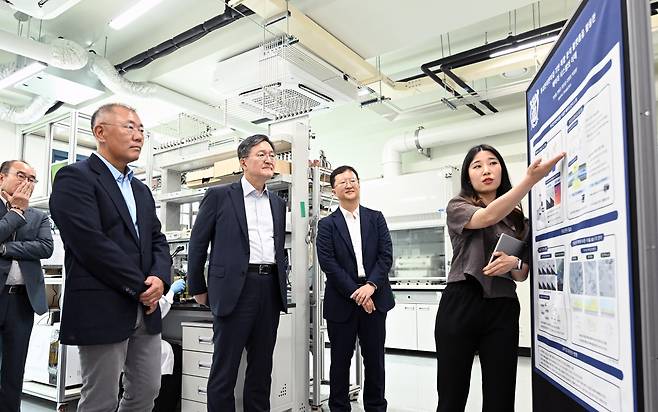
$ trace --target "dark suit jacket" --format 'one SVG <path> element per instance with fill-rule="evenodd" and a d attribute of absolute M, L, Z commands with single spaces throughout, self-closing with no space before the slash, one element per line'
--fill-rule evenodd
<path fill-rule="evenodd" d="M 6 246 L 6 253 L 0 257 L 0 291 L 4 288 L 11 267 L 12 259 L 17 261 L 21 271 L 32 308 L 37 314 L 44 314 L 48 309 L 45 295 L 44 280 L 40 260 L 50 257 L 53 252 L 53 243 L 50 220 L 46 214 L 33 208 L 26 209 L 24 219 L 15 212 L 8 211 L 4 206 L 0 204 L 0 242 Z"/>
<path fill-rule="evenodd" d="M 357 308 L 362 311 L 350 297 L 353 292 L 358 288 L 356 258 L 347 225 L 341 210 L 337 209 L 330 215 L 319 221 L 316 245 L 319 263 L 326 276 L 326 285 L 323 311 L 325 319 L 337 322 L 344 322 Z M 378 287 L 372 296 L 377 311 L 385 313 L 394 307 L 395 303 L 389 281 L 388 276 L 392 263 L 392 244 L 386 222 L 381 212 L 361 206 L 359 208 L 362 248 L 363 263 L 367 281 L 372 282 Z"/>
<path fill-rule="evenodd" d="M 165 282 L 165 293 L 171 280 L 171 261 L 168 245 L 155 212 L 154 200 L 147 186 L 134 177 L 131 184 L 137 208 L 138 237 L 124 199 L 118 186 L 107 166 L 95 154 L 87 159 L 62 168 L 57 173 L 50 198 L 50 208 L 54 221 L 59 228 L 65 248 L 66 279 L 60 338 L 63 344 L 83 345 L 116 343 L 127 339 L 132 333 L 136 320 L 140 294 L 146 290 L 145 280 L 147 276 L 156 275 Z M 154 313 L 145 317 L 145 324 L 149 333 L 154 334 L 161 332 L 161 317 L 159 306 Z"/>
<path fill-rule="evenodd" d="M 210 308 L 215 316 L 227 316 L 233 311 L 241 294 L 244 285 L 250 253 L 244 197 L 240 181 L 230 184 L 217 186 L 208 190 L 200 205 L 199 210 L 189 243 L 187 280 L 190 293 L 194 295 L 208 292 Z M 269 193 L 269 199 L 272 212 L 275 254 L 275 258 L 278 270 L 278 282 L 281 300 L 281 311 L 287 311 L 287 299 L 286 284 L 288 259 L 284 248 L 285 236 L 285 203 L 277 194 Z M 209 243 L 211 243 L 207 287 L 204 275 L 204 268 Z"/>

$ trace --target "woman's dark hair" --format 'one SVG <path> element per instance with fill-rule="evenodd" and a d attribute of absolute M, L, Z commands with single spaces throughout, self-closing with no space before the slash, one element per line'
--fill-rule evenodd
<path fill-rule="evenodd" d="M 475 205 L 484 207 L 486 206 L 478 194 L 473 187 L 470 181 L 469 168 L 475 156 L 480 152 L 487 151 L 493 154 L 498 160 L 501 166 L 501 181 L 499 186 L 496 191 L 496 199 L 509 191 L 512 187 L 507 168 L 503 158 L 495 148 L 486 144 L 481 144 L 473 147 L 468 151 L 462 164 L 461 173 L 461 185 L 460 196 Z M 524 225 L 524 216 L 520 203 L 507 217 L 513 221 L 517 230 L 517 235 L 521 237 Z"/>

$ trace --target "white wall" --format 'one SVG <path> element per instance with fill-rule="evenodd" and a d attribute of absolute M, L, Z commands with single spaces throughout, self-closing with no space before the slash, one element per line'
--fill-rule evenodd
<path fill-rule="evenodd" d="M 446 116 L 446 112 L 438 112 L 437 120 L 421 122 L 413 121 L 388 122 L 384 124 L 378 115 L 366 109 L 350 107 L 341 107 L 332 111 L 311 117 L 311 127 L 317 138 L 311 142 L 311 158 L 317 158 L 319 149 L 323 149 L 333 167 L 348 164 L 356 168 L 362 180 L 366 180 L 381 177 L 383 170 L 381 163 L 382 149 L 385 142 L 394 137 L 416 129 L 420 124 L 426 128 L 437 127 L 450 122 L 467 119 L 477 120 L 477 115 L 463 110 L 458 119 L 453 116 L 451 121 L 443 120 Z M 506 162 L 513 183 L 519 180 L 526 167 L 526 135 L 524 130 L 491 137 L 487 136 L 474 140 L 432 148 L 431 160 L 413 151 L 402 154 L 402 173 L 409 173 L 441 168 L 450 165 L 460 168 L 464 157 L 469 148 L 480 143 L 487 143 L 498 149 Z"/>
<path fill-rule="evenodd" d="M 2 160 L 5 160 L 17 158 L 19 154 L 18 151 L 18 140 L 16 136 L 16 128 L 15 124 L 9 122 L 1 121 L 0 119 L 0 142 L 1 146 Z"/>
<path fill-rule="evenodd" d="M 421 122 L 391 122 L 383 127 L 381 120 L 372 116 L 378 116 L 367 110 L 344 108 L 340 108 L 330 113 L 314 116 L 311 120 L 311 127 L 317 138 L 311 142 L 311 158 L 317 158 L 319 149 L 323 149 L 334 168 L 343 164 L 348 164 L 356 168 L 362 180 L 376 179 L 382 176 L 383 170 L 381 163 L 382 147 L 387 140 L 408 131 L 414 131 Z M 412 151 L 402 155 L 402 174 L 436 169 L 450 165 L 460 168 L 465 155 L 470 147 L 484 142 L 496 148 L 504 158 L 513 184 L 521 179 L 527 167 L 526 146 L 527 139 L 525 130 L 491 137 L 487 136 L 474 140 L 432 148 L 431 160 Z M 519 347 L 531 347 L 530 313 L 530 281 L 517 283 L 517 292 L 521 303 Z M 427 128 L 439 126 L 446 121 L 436 120 L 421 123 Z M 463 118 L 478 119 L 475 115 L 464 111 Z M 527 196 L 522 203 L 527 216 Z M 377 209 L 382 206 L 369 205 Z M 432 328 L 433 324 L 426 326 Z"/>

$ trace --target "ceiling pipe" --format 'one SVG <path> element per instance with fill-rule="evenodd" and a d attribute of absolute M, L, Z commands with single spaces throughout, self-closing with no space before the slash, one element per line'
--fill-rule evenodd
<path fill-rule="evenodd" d="M 462 142 L 526 129 L 526 112 L 524 107 L 512 110 L 503 112 L 474 119 L 470 119 L 433 128 L 409 131 L 390 139 L 384 145 L 382 155 L 383 178 L 401 175 L 401 156 L 404 152 L 443 145 Z"/>
<path fill-rule="evenodd" d="M 80 69 L 86 66 L 88 62 L 88 54 L 85 49 L 74 42 L 63 39 L 55 39 L 49 44 L 44 43 L 17 35 L 0 29 L 0 49 L 15 54 L 24 56 L 34 60 L 42 62 L 54 67 L 66 70 L 75 70 Z"/>
<path fill-rule="evenodd" d="M 91 58 L 90 69 L 108 89 L 114 93 L 141 98 L 154 98 L 175 104 L 188 111 L 213 121 L 224 118 L 224 111 L 215 108 L 205 103 L 154 83 L 144 82 L 132 82 L 121 76 L 110 62 L 99 56 L 87 52 L 74 42 L 58 38 L 53 44 L 45 44 L 35 40 L 22 38 L 7 32 L 0 30 L 0 49 L 31 58 L 65 70 L 75 70 L 85 67 Z M 50 99 L 36 99 L 26 107 L 14 107 L 6 105 L 0 113 L 8 118 L 17 118 L 22 122 L 27 118 L 39 119 L 58 101 Z M 229 119 L 230 126 L 249 134 L 262 132 L 261 128 L 251 123 L 236 119 Z M 49 107 L 44 107 L 44 102 L 50 102 Z M 83 55 L 79 54 L 82 49 Z"/>
<path fill-rule="evenodd" d="M 482 46 L 436 60 L 422 64 L 421 69 L 423 74 L 410 77 L 401 80 L 402 82 L 407 81 L 417 80 L 425 76 L 427 76 L 433 80 L 440 86 L 449 91 L 445 82 L 437 75 L 442 72 L 449 77 L 458 85 L 468 92 L 473 97 L 477 98 L 479 102 L 493 113 L 499 112 L 489 101 L 480 97 L 478 93 L 474 90 L 451 70 L 453 69 L 480 62 L 491 59 L 492 54 L 526 43 L 553 36 L 560 32 L 566 21 L 562 21 L 515 35 L 511 35 L 504 39 L 486 44 Z M 482 111 L 475 110 L 474 105 L 466 105 L 482 116 Z"/>
<path fill-rule="evenodd" d="M 423 74 L 416 75 L 399 80 L 401 82 L 416 80 L 425 76 L 430 76 L 430 73 L 439 74 L 444 67 L 450 70 L 491 59 L 491 54 L 529 42 L 556 35 L 560 32 L 566 21 L 565 20 L 515 35 L 509 36 L 504 39 L 486 44 L 472 49 L 425 63 L 421 67 Z"/>
<path fill-rule="evenodd" d="M 78 70 L 87 66 L 90 54 L 75 42 L 63 39 L 56 39 L 51 44 L 47 44 L 0 30 L 0 49 L 30 58 L 64 70 Z M 122 73 L 143 67 L 155 60 L 165 56 L 203 37 L 209 33 L 253 13 L 248 7 L 240 5 L 234 9 L 226 8 L 225 12 L 162 43 L 121 63 L 117 67 Z M 97 73 L 104 78 L 103 84 L 112 91 L 120 90 L 123 95 L 139 96 L 141 91 L 153 97 L 174 102 L 187 110 L 211 120 L 216 121 L 223 113 L 202 102 L 152 83 L 141 83 L 123 82 L 121 76 L 110 74 L 116 70 L 95 58 Z M 29 118 L 39 118 L 58 109 L 63 103 L 52 99 L 50 107 L 43 108 L 43 101 L 39 100 L 24 107 L 4 106 L 3 111 L 8 117 L 25 119 L 27 110 L 32 111 Z M 231 123 L 236 129 L 249 133 L 258 133 L 262 130 L 253 124 L 235 119 Z"/>
<path fill-rule="evenodd" d="M 17 124 L 30 124 L 40 119 L 55 102 L 54 99 L 38 96 L 29 103 L 27 105 L 18 107 L 0 103 L 0 120 L 6 121 Z"/>
<path fill-rule="evenodd" d="M 90 69 L 109 90 L 114 93 L 120 95 L 138 98 L 154 98 L 164 102 L 172 103 L 180 107 L 189 112 L 210 120 L 215 121 L 224 117 L 224 110 L 220 110 L 205 103 L 157 84 L 149 82 L 135 82 L 125 79 L 106 58 L 96 55 L 91 55 L 91 61 Z M 263 132 L 261 128 L 251 123 L 235 119 L 229 119 L 229 126 L 249 134 L 259 133 Z"/>
<path fill-rule="evenodd" d="M 227 25 L 245 16 L 248 16 L 254 13 L 247 6 L 239 5 L 233 9 L 226 7 L 224 13 L 216 16 L 199 25 L 187 30 L 168 40 L 144 52 L 138 54 L 114 66 L 120 73 L 125 74 L 126 72 L 144 67 L 154 61 L 198 40 L 211 32 Z M 250 133 L 258 133 L 260 130 L 245 122 L 234 120 L 237 129 Z M 50 113 L 56 110 L 63 105 L 63 102 L 57 102 L 45 113 Z M 85 58 L 88 54 L 84 52 Z"/>
<path fill-rule="evenodd" d="M 200 39 L 213 31 L 226 26 L 240 19 L 240 18 L 254 14 L 254 12 L 244 5 L 239 5 L 234 9 L 226 6 L 224 13 L 218 15 L 200 24 L 185 31 L 166 41 L 161 43 L 156 46 L 134 56 L 114 66 L 122 74 L 128 71 L 144 67 L 152 62 Z"/>

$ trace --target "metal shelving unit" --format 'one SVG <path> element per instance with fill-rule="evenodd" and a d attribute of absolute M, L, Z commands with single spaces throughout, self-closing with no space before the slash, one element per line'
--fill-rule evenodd
<path fill-rule="evenodd" d="M 38 122 L 17 130 L 17 135 L 21 157 L 33 165 L 37 170 L 40 187 L 35 191 L 35 195 L 30 201 L 30 206 L 48 211 L 49 205 L 49 196 L 52 189 L 52 178 L 56 170 L 57 160 L 54 155 L 58 154 L 66 156 L 66 163 L 70 164 L 89 155 L 95 149 L 95 142 L 88 124 L 90 120 L 90 116 L 74 111 L 64 114 L 48 115 Z M 59 343 L 57 353 L 56 384 L 48 384 L 32 381 L 24 381 L 22 393 L 56 403 L 56 411 L 65 411 L 70 402 L 80 398 L 80 387 L 67 387 L 66 376 L 67 354 L 67 346 Z M 65 274 L 61 264 L 54 265 L 44 262 L 43 268 L 62 268 L 62 276 L 49 276 L 44 278 L 44 285 L 49 286 L 55 286 L 59 288 L 59 294 L 63 294 L 65 286 Z"/>
<path fill-rule="evenodd" d="M 302 117 L 270 125 L 269 134 L 279 155 L 284 154 L 292 160 L 292 173 L 288 175 L 277 175 L 266 184 L 271 192 L 279 192 L 287 202 L 286 248 L 290 256 L 289 301 L 296 307 L 292 311 L 292 328 L 293 358 L 290 365 L 284 365 L 292 373 L 287 389 L 292 392 L 290 410 L 296 412 L 308 411 L 308 375 L 297 372 L 308 368 L 308 246 L 306 242 L 308 231 L 308 201 L 309 197 L 307 179 L 309 142 L 307 117 Z M 192 189 L 184 187 L 181 179 L 184 172 L 213 166 L 215 162 L 235 157 L 239 141 L 237 137 L 221 144 L 214 144 L 206 139 L 189 139 L 188 143 L 173 144 L 150 152 L 151 164 L 162 173 L 159 193 L 154 196 L 160 205 L 160 219 L 162 223 L 162 231 L 166 233 L 170 244 L 173 249 L 189 240 L 189 229 L 193 224 L 193 204 L 202 200 L 210 186 Z M 189 223 L 181 224 L 181 209 L 189 203 Z M 240 176 L 231 176 L 219 180 L 215 185 L 235 181 Z"/>

